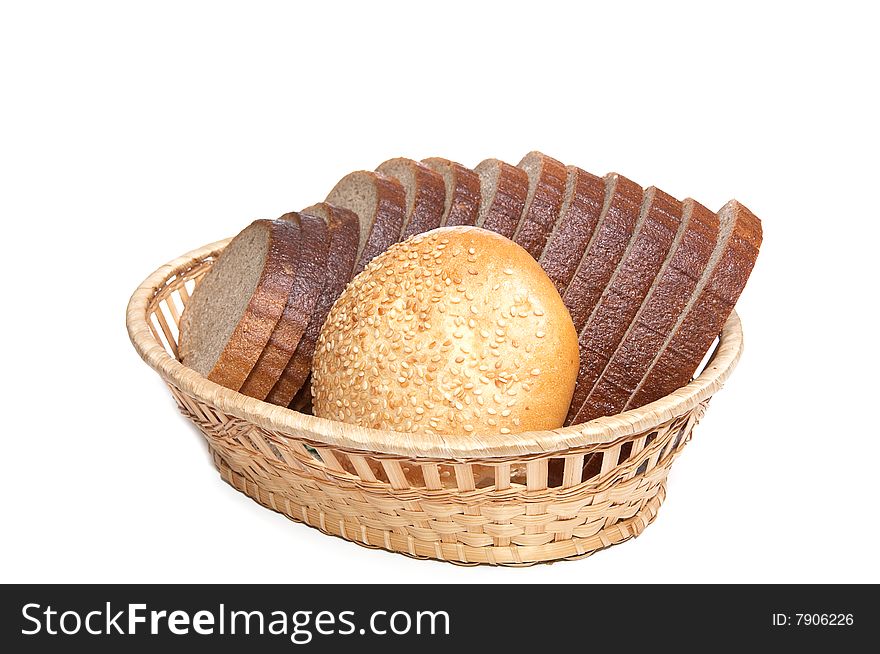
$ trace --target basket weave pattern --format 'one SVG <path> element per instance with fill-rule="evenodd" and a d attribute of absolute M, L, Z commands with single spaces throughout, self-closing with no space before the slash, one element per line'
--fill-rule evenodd
<path fill-rule="evenodd" d="M 381 432 L 312 417 L 254 400 L 212 383 L 177 362 L 177 323 L 193 288 L 228 240 L 189 253 L 154 272 L 133 295 L 127 316 L 129 332 L 139 354 L 163 377 L 183 414 L 204 434 L 222 479 L 264 506 L 326 532 L 366 546 L 462 564 L 528 565 L 538 562 L 579 558 L 638 535 L 655 517 L 665 495 L 665 481 L 673 461 L 687 443 L 710 398 L 731 372 L 742 350 L 741 328 L 735 313 L 728 322 L 712 360 L 694 382 L 658 402 L 615 416 L 552 431 L 451 444 L 438 437 Z"/>

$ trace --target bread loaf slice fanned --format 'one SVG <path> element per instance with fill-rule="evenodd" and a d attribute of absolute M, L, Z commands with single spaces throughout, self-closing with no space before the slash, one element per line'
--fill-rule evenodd
<path fill-rule="evenodd" d="M 332 305 L 342 292 L 352 276 L 357 257 L 359 238 L 359 220 L 354 212 L 324 202 L 307 208 L 301 212 L 304 216 L 315 217 L 326 225 L 326 264 L 323 285 L 313 311 L 307 316 L 308 324 L 281 376 L 266 398 L 271 403 L 288 406 L 301 389 L 308 390 L 307 380 L 310 373 L 315 346 L 321 328 Z"/>
<path fill-rule="evenodd" d="M 480 178 L 481 190 L 481 205 L 476 226 L 495 232 L 512 239 L 517 229 L 524 210 L 529 188 L 529 179 L 527 173 L 523 170 L 496 159 L 486 159 L 474 169 Z"/>
<path fill-rule="evenodd" d="M 676 239 L 683 235 L 681 224 L 682 205 L 679 201 L 658 189 L 651 187 L 645 191 L 639 218 L 633 236 L 617 268 L 579 335 L 580 364 L 576 386 L 567 418 L 569 424 L 574 421 L 582 405 L 607 363 L 613 355 L 649 292 L 653 283 L 670 253 Z"/>
<path fill-rule="evenodd" d="M 357 171 L 347 175 L 339 181 L 326 197 L 326 203 L 352 211 L 359 217 L 361 233 L 357 262 L 354 273 L 359 273 L 374 257 L 383 252 L 391 245 L 399 240 L 403 228 L 406 212 L 406 200 L 404 188 L 398 181 L 380 173 L 364 171 Z"/>
<path fill-rule="evenodd" d="M 405 223 L 399 239 L 404 240 L 410 236 L 434 229 L 440 226 L 445 206 L 445 183 L 441 175 L 422 163 L 406 158 L 394 158 L 383 163 L 377 168 L 377 172 L 398 180 L 404 188 L 406 201 L 406 210 Z"/>
<path fill-rule="evenodd" d="M 648 370 L 623 409 L 639 407 L 665 396 L 688 382 L 732 311 L 751 273 L 762 242 L 762 229 L 760 220 L 742 204 L 732 199 L 718 213 L 721 229 L 719 239 L 712 257 L 691 298 L 663 345 L 654 358 Z"/>
<path fill-rule="evenodd" d="M 574 166 L 568 166 L 565 193 L 559 216 L 548 238 L 539 262 L 556 287 L 560 295 L 564 294 L 590 242 L 600 218 L 606 195 L 606 187 L 603 179 Z"/>
<path fill-rule="evenodd" d="M 557 221 L 563 204 L 568 176 L 564 164 L 537 151 L 526 154 L 517 166 L 528 175 L 529 185 L 524 210 L 517 229 L 512 239 L 531 254 L 536 260 L 540 258 L 552 230 Z"/>
<path fill-rule="evenodd" d="M 640 214 L 643 190 L 638 184 L 618 174 L 612 173 L 605 176 L 606 194 L 599 223 L 563 295 L 563 300 L 570 313 L 576 330 L 580 333 L 612 277 L 630 241 Z"/>
<path fill-rule="evenodd" d="M 282 376 L 292 357 L 308 325 L 324 285 L 327 263 L 327 229 L 323 219 L 289 212 L 280 219 L 293 222 L 299 225 L 300 245 L 296 266 L 296 273 L 286 306 L 266 345 L 240 389 L 241 394 L 264 400 Z"/>
<path fill-rule="evenodd" d="M 717 244 L 719 233 L 719 223 L 717 215 L 692 199 L 683 202 L 683 219 L 684 233 L 673 247 L 672 253 L 665 263 L 646 299 L 614 355 L 610 360 L 573 421 L 578 423 L 602 416 L 615 414 L 622 411 L 675 325 L 708 265 Z"/>
<path fill-rule="evenodd" d="M 235 391 L 239 390 L 262 353 L 285 309 L 296 274 L 298 230 L 295 222 L 256 220 L 229 243 L 194 290 L 181 319 L 180 352 L 182 363 L 211 380 Z"/>
<path fill-rule="evenodd" d="M 438 173 L 443 177 L 445 185 L 445 200 L 444 211 L 441 221 L 441 226 L 475 225 L 479 216 L 481 197 L 480 178 L 474 171 L 458 163 L 442 158 L 428 158 L 421 162 Z"/>

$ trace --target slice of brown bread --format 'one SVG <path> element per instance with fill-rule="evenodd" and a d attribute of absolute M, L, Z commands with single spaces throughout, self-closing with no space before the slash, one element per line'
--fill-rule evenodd
<path fill-rule="evenodd" d="M 354 273 L 358 273 L 376 256 L 398 241 L 403 228 L 406 211 L 406 200 L 404 188 L 398 181 L 380 173 L 364 171 L 357 171 L 347 175 L 337 183 L 327 196 L 326 203 L 352 211 L 359 217 L 361 233 L 357 264 Z"/>
<path fill-rule="evenodd" d="M 684 233 L 673 247 L 672 254 L 665 263 L 637 316 L 632 322 L 627 333 L 573 421 L 579 423 L 601 416 L 616 414 L 622 410 L 653 361 L 691 297 L 710 260 L 718 239 L 719 223 L 717 215 L 692 199 L 683 202 L 683 219 Z"/>
<path fill-rule="evenodd" d="M 641 406 L 671 393 L 688 382 L 732 311 L 751 273 L 762 242 L 762 229 L 760 220 L 742 204 L 732 199 L 718 213 L 721 229 L 718 243 L 710 261 L 689 302 L 624 409 Z"/>
<path fill-rule="evenodd" d="M 406 158 L 395 158 L 382 163 L 376 171 L 398 180 L 404 188 L 406 200 L 406 212 L 405 223 L 399 240 L 404 240 L 410 236 L 428 231 L 440 226 L 445 206 L 445 183 L 441 175 L 422 163 Z"/>
<path fill-rule="evenodd" d="M 480 211 L 481 193 L 479 176 L 472 170 L 458 163 L 443 158 L 428 158 L 421 162 L 443 176 L 445 184 L 445 204 L 444 211 L 441 221 L 441 226 L 475 225 Z"/>
<path fill-rule="evenodd" d="M 295 279 L 290 291 L 286 307 L 271 336 L 240 390 L 242 394 L 264 400 L 282 376 L 306 330 L 324 285 L 327 263 L 327 228 L 322 218 L 289 212 L 280 218 L 299 224 L 300 230 L 300 245 Z"/>
<path fill-rule="evenodd" d="M 524 210 L 529 188 L 529 179 L 527 173 L 523 170 L 496 159 L 486 159 L 474 169 L 480 178 L 481 190 L 481 206 L 476 226 L 495 232 L 512 239 L 517 229 Z"/>
<path fill-rule="evenodd" d="M 603 179 L 573 166 L 568 166 L 565 193 L 559 217 L 548 239 L 539 261 L 543 269 L 554 283 L 561 296 L 564 294 L 590 242 L 600 218 L 606 196 L 606 187 Z"/>
<path fill-rule="evenodd" d="M 563 300 L 571 315 L 576 330 L 580 333 L 614 273 L 630 241 L 640 214 L 643 190 L 638 184 L 618 174 L 612 173 L 605 175 L 606 195 L 598 226 L 563 296 Z"/>
<path fill-rule="evenodd" d="M 352 276 L 357 257 L 359 238 L 359 223 L 357 215 L 351 211 L 324 202 L 307 208 L 301 212 L 304 216 L 315 217 L 326 225 L 326 246 L 327 251 L 323 286 L 313 311 L 307 316 L 308 324 L 281 376 L 265 400 L 287 407 L 300 389 L 304 387 L 310 372 L 316 342 L 321 328 L 331 307 Z"/>
<path fill-rule="evenodd" d="M 567 419 L 568 425 L 573 421 L 608 361 L 613 355 L 648 294 L 653 283 L 670 253 L 676 239 L 682 235 L 681 222 L 682 207 L 680 201 L 651 186 L 645 193 L 634 233 L 618 266 L 579 336 L 580 364 L 577 381 Z"/>
<path fill-rule="evenodd" d="M 239 390 L 265 347 L 286 306 L 296 275 L 296 247 L 298 232 L 294 222 L 258 220 L 247 227 L 229 243 L 195 289 L 181 318 L 180 353 L 183 364 L 215 382 L 233 390 Z"/>
<path fill-rule="evenodd" d="M 568 174 L 564 164 L 548 156 L 536 151 L 532 151 L 523 157 L 517 166 L 526 172 L 529 180 L 529 186 L 524 210 L 513 240 L 531 254 L 536 260 L 540 258 L 548 238 L 560 214 L 564 199 Z"/>

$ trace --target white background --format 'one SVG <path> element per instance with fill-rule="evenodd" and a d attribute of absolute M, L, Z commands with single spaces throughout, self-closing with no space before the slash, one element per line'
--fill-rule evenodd
<path fill-rule="evenodd" d="M 141 3 L 20 3 L 0 9 L 0 195 L 3 307 L 0 581 L 205 582 L 618 582 L 879 582 L 877 375 L 878 146 L 877 22 L 860 3 L 673 4 L 444 2 L 430 3 Z M 178 413 L 161 380 L 135 355 L 124 328 L 125 302 L 141 280 L 165 261 L 202 244 L 234 234 L 255 217 L 273 217 L 320 200 L 343 174 L 397 156 L 444 156 L 472 165 L 492 155 L 514 163 L 532 148 L 600 174 L 611 170 L 716 208 L 734 196 L 763 218 L 765 237 L 761 257 L 738 307 L 747 336 L 745 355 L 671 473 L 668 498 L 656 522 L 639 538 L 581 561 L 522 569 L 462 568 L 363 549 L 264 510 L 220 481 L 200 437 Z"/>

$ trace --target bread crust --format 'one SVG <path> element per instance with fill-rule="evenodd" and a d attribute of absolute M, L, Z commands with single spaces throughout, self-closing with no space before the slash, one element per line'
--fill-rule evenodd
<path fill-rule="evenodd" d="M 489 159 L 480 163 L 475 170 L 479 174 L 482 169 L 498 166 L 498 171 L 495 194 L 488 198 L 481 185 L 481 214 L 483 205 L 489 202 L 485 217 L 479 227 L 495 232 L 512 239 L 517 229 L 524 210 L 528 193 L 529 183 L 528 175 L 523 170 L 496 159 Z"/>
<path fill-rule="evenodd" d="M 605 185 L 603 179 L 574 166 L 567 166 L 567 174 L 573 177 L 573 188 L 571 198 L 567 206 L 562 207 L 560 217 L 545 246 L 539 262 L 556 287 L 560 295 L 564 294 L 574 275 L 598 224 L 605 199 Z"/>
<path fill-rule="evenodd" d="M 404 180 L 395 175 L 396 166 L 406 166 L 412 174 L 413 188 L 408 190 L 412 195 L 412 206 L 405 218 L 405 223 L 399 240 L 404 240 L 412 235 L 424 232 L 439 227 L 443 216 L 445 204 L 445 182 L 441 175 L 422 163 L 407 158 L 397 158 L 385 162 L 377 168 L 378 172 L 400 181 L 407 193 L 407 185 Z"/>
<path fill-rule="evenodd" d="M 209 380 L 233 390 L 239 390 L 268 342 L 275 327 L 283 314 L 296 275 L 295 244 L 298 237 L 294 224 L 284 221 L 264 221 L 270 231 L 269 246 L 260 278 L 248 305 L 218 359 L 207 376 Z"/>
<path fill-rule="evenodd" d="M 611 173 L 604 178 L 608 190 L 598 226 L 563 296 L 563 300 L 570 313 L 576 330 L 580 333 L 614 273 L 628 245 L 640 213 L 643 190 L 638 184 L 622 176 Z"/>
<path fill-rule="evenodd" d="M 371 173 L 374 177 L 377 199 L 375 213 L 372 219 L 370 233 L 354 272 L 358 274 L 373 258 L 386 250 L 394 243 L 398 241 L 403 228 L 406 210 L 405 193 L 402 185 L 396 180 L 380 173 Z"/>
<path fill-rule="evenodd" d="M 448 207 L 441 220 L 441 226 L 474 225 L 479 215 L 481 196 L 481 190 L 479 176 L 472 170 L 456 162 L 441 158 L 428 158 L 421 162 L 441 174 L 445 171 L 451 177 L 451 183 L 445 188 L 446 198 L 445 202 Z"/>
<path fill-rule="evenodd" d="M 524 170 L 530 158 L 536 158 L 540 163 L 540 171 L 533 188 L 531 184 L 527 193 L 527 203 L 513 239 L 537 260 L 541 257 L 548 238 L 559 216 L 563 203 L 566 188 L 567 172 L 564 164 L 548 156 L 538 152 L 532 152 L 525 156 L 517 166 Z"/>
<path fill-rule="evenodd" d="M 583 404 L 635 318 L 653 283 L 670 254 L 670 250 L 681 227 L 682 206 L 679 201 L 656 188 L 651 188 L 644 194 L 645 215 L 613 277 L 579 337 L 580 365 L 577 384 L 567 418 L 569 422 L 576 421 Z"/>
<path fill-rule="evenodd" d="M 600 416 L 617 414 L 624 408 L 670 333 L 693 293 L 710 260 L 719 236 L 719 222 L 716 214 L 692 199 L 686 199 L 683 205 L 685 232 L 672 257 L 661 273 L 656 286 L 641 308 L 628 333 L 606 367 L 575 419 L 575 423 L 583 422 Z"/>
<path fill-rule="evenodd" d="M 240 389 L 240 393 L 259 399 L 265 399 L 278 381 L 291 359 L 306 329 L 324 283 L 327 261 L 327 228 L 321 218 L 290 212 L 279 219 L 298 224 L 300 233 L 295 279 L 290 290 L 286 306 L 267 343 Z"/>
<path fill-rule="evenodd" d="M 308 321 L 306 328 L 282 374 L 266 397 L 269 402 L 287 407 L 307 381 L 311 368 L 315 345 L 321 328 L 331 307 L 351 279 L 357 255 L 359 235 L 359 220 L 355 212 L 325 203 L 302 210 L 302 214 L 310 217 L 319 211 L 326 216 L 326 235 L 327 251 L 324 283 L 313 311 L 305 315 Z M 316 216 L 323 223 L 325 218 Z"/>
<path fill-rule="evenodd" d="M 760 220 L 742 204 L 732 200 L 718 213 L 726 211 L 733 212 L 735 223 L 728 240 L 720 245 L 724 250 L 705 281 L 676 331 L 655 360 L 625 408 L 638 407 L 665 396 L 687 383 L 729 316 L 753 269 L 762 241 L 762 229 Z"/>

